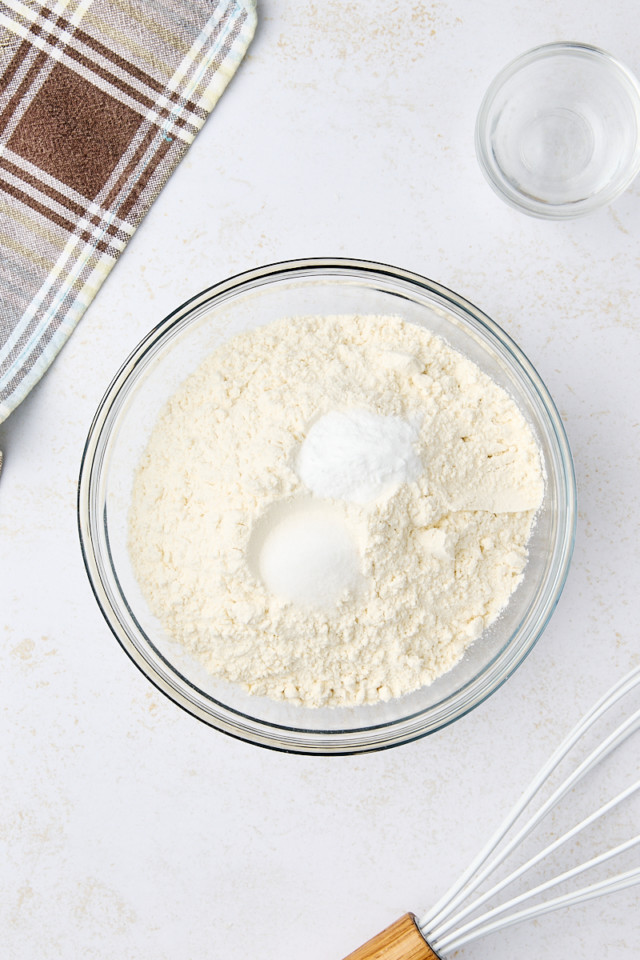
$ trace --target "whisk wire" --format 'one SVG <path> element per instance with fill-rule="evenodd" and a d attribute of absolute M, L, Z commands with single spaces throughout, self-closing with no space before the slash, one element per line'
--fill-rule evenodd
<path fill-rule="evenodd" d="M 544 817 L 555 807 L 571 788 L 577 784 L 593 767 L 607 756 L 629 736 L 640 727 L 640 709 L 628 718 L 611 734 L 563 781 L 549 798 L 498 853 L 481 867 L 458 899 L 470 895 L 508 856 L 533 830 Z M 430 929 L 430 936 L 437 939 L 444 927 L 434 925 Z M 449 915 L 454 908 L 453 903 L 449 909 Z"/>
<path fill-rule="evenodd" d="M 445 949 L 450 947 L 450 941 L 455 941 L 461 935 L 480 927 L 485 922 L 506 912 L 513 907 L 517 906 L 539 895 L 556 886 L 592 869 L 625 852 L 640 842 L 640 834 L 633 838 L 561 874 L 534 887 L 490 910 L 461 927 L 448 936 L 440 936 L 431 941 L 435 949 Z"/>
<path fill-rule="evenodd" d="M 447 946 L 448 951 L 455 950 L 483 936 L 529 919 L 533 919 L 558 909 L 589 901 L 603 895 L 621 891 L 640 882 L 640 867 L 638 867 L 591 885 L 520 911 L 476 929 L 464 935 L 454 934 Z"/>
<path fill-rule="evenodd" d="M 554 841 L 464 908 L 438 927 L 437 936 L 441 937 L 453 927 L 457 927 L 468 915 L 474 912 L 488 900 L 497 895 L 506 887 L 510 885 L 556 850 L 630 797 L 640 789 L 640 780 L 629 787 L 603 805 L 597 810 Z"/>
<path fill-rule="evenodd" d="M 490 859 L 511 828 L 556 768 L 583 735 L 598 721 L 600 717 L 640 682 L 640 666 L 621 679 L 585 714 L 555 751 L 510 812 L 501 826 L 459 879 L 418 924 L 429 942 L 442 946 L 446 939 L 450 950 L 482 934 L 469 932 L 463 940 L 458 940 L 459 930 L 442 940 L 444 932 L 486 900 L 490 894 L 484 896 L 450 920 L 451 914 L 505 858 L 534 828 L 573 786 L 640 726 L 640 711 L 636 711 L 596 748 L 558 788 L 549 799 L 494 858 Z M 570 903 L 564 897 L 529 909 L 536 910 L 545 907 L 545 911 Z M 520 912 L 495 923 L 512 924 L 530 915 L 528 911 Z M 604 893 L 608 881 L 604 881 L 605 886 L 596 884 L 577 893 L 598 889 Z M 620 881 L 630 885 L 626 874 L 611 879 L 613 885 Z M 607 805 L 608 809 L 625 798 L 621 795 Z M 488 928 L 475 927 L 488 933 L 495 927 L 490 923 Z M 542 852 L 529 865 L 539 861 L 546 852 Z M 631 871 L 628 876 L 640 876 L 640 871 Z M 587 899 L 600 893 L 584 893 Z M 631 794 L 637 785 L 624 793 Z M 517 875 L 529 868 L 526 864 Z M 586 826 L 586 822 L 579 826 L 579 830 Z"/>

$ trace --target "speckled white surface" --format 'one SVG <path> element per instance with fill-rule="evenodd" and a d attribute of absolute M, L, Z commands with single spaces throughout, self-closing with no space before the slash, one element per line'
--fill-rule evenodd
<path fill-rule="evenodd" d="M 0 952 L 8 960 L 113 960 L 230 960 L 243 957 L 316 960 L 340 957 L 408 908 L 422 912 L 463 868 L 564 732 L 608 684 L 638 662 L 640 337 L 640 182 L 610 208 L 581 221 L 544 224 L 503 206 L 483 182 L 473 154 L 473 120 L 485 86 L 508 59 L 541 42 L 570 38 L 599 44 L 640 73 L 636 0 L 553 0 L 536 5 L 507 2 L 416 2 L 263 0 L 258 34 L 243 67 L 49 374 L 0 431 L 6 464 L 0 482 L 0 562 L 2 753 Z M 82 447 L 95 407 L 117 367 L 146 331 L 184 299 L 221 278 L 259 263 L 318 254 L 377 259 L 414 269 L 459 291 L 495 318 L 524 348 L 548 384 L 565 420 L 578 472 L 580 514 L 575 560 L 559 608 L 537 648 L 506 686 L 474 713 L 430 738 L 383 754 L 353 758 L 305 758 L 275 754 L 225 738 L 192 719 L 159 695 L 125 657 L 101 618 L 84 573 L 76 534 L 75 489 Z M 499 960 L 636 958 L 640 937 L 638 893 L 631 891 L 506 932 L 460 952 L 459 957 Z M 603 825 L 601 845 L 631 835 L 633 817 L 628 812 Z M 637 744 L 625 763 L 637 769 Z"/>

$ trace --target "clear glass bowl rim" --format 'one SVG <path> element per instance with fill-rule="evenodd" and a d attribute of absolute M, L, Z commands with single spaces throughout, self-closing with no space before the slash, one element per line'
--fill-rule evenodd
<path fill-rule="evenodd" d="M 564 587 L 574 547 L 576 520 L 576 485 L 572 457 L 562 421 L 547 388 L 524 353 L 501 327 L 461 295 L 416 273 L 377 262 L 347 258 L 310 258 L 274 263 L 242 272 L 207 288 L 177 307 L 142 339 L 122 365 L 103 396 L 90 427 L 83 452 L 78 485 L 77 514 L 81 550 L 90 585 L 107 624 L 127 655 L 160 692 L 197 719 L 235 738 L 278 751 L 311 755 L 346 755 L 377 751 L 410 742 L 440 730 L 480 705 L 507 680 L 527 656 L 546 627 Z M 217 299 L 263 283 L 304 276 L 353 276 L 372 281 L 377 277 L 401 281 L 442 299 L 464 313 L 467 320 L 487 333 L 501 355 L 521 370 L 534 388 L 545 410 L 563 469 L 565 520 L 556 544 L 557 560 L 552 584 L 543 609 L 526 645 L 519 641 L 518 632 L 511 636 L 483 671 L 447 697 L 421 711 L 385 723 L 342 730 L 313 730 L 270 723 L 247 715 L 218 702 L 219 714 L 204 710 L 188 696 L 188 689 L 179 690 L 151 666 L 119 623 L 100 573 L 100 558 L 96 552 L 97 539 L 91 531 L 101 522 L 99 495 L 102 464 L 123 391 L 143 357 L 158 344 L 167 333 L 205 303 L 214 303 Z"/>
<path fill-rule="evenodd" d="M 627 175 L 591 197 L 575 202 L 563 204 L 548 204 L 521 193 L 504 178 L 497 163 L 493 162 L 488 125 L 488 114 L 495 97 L 506 82 L 524 67 L 535 61 L 563 54 L 581 54 L 591 59 L 605 61 L 616 70 L 627 84 L 630 96 L 635 95 L 640 110 L 640 82 L 630 69 L 615 57 L 597 46 L 571 41 L 553 41 L 528 50 L 511 61 L 494 77 L 484 95 L 477 116 L 475 128 L 475 148 L 479 166 L 486 180 L 497 195 L 515 209 L 542 219 L 559 220 L 570 219 L 590 213 L 609 204 L 626 191 L 640 172 L 640 148 L 636 154 L 635 163 L 630 165 Z"/>

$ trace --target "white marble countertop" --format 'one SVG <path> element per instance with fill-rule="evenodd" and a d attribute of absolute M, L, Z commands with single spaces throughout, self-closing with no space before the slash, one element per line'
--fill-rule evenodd
<path fill-rule="evenodd" d="M 636 0 L 552 0 L 536 5 L 494 0 L 407 0 L 403 3 L 263 0 L 257 37 L 242 68 L 52 369 L 0 431 L 6 464 L 0 481 L 0 607 L 3 624 L 0 678 L 4 733 L 1 760 L 0 954 L 8 960 L 113 960 L 230 960 L 243 957 L 316 960 L 339 958 L 407 909 L 422 912 L 463 869 L 567 729 L 605 688 L 638 662 L 640 379 L 640 181 L 611 207 L 582 220 L 553 224 L 528 218 L 503 205 L 483 182 L 473 151 L 473 119 L 487 83 L 510 58 L 543 41 L 571 39 L 598 44 L 640 73 Z M 521 345 L 544 378 L 563 415 L 575 458 L 580 506 L 576 551 L 566 589 L 551 623 L 533 652 L 506 685 L 472 714 L 427 739 L 380 754 L 348 758 L 310 758 L 277 754 L 229 739 L 195 721 L 161 696 L 131 664 L 111 635 L 93 599 L 81 561 L 75 518 L 76 485 L 82 447 L 94 410 L 116 368 L 147 330 L 190 295 L 226 276 L 258 264 L 297 257 L 334 255 L 379 260 L 415 270 L 460 292 L 500 323 Z M 638 957 L 640 927 L 637 888 L 497 934 L 459 952 L 465 958 L 575 960 Z M 630 813 L 605 822 L 598 841 L 605 846 L 635 833 Z M 583 784 L 592 805 L 602 792 L 595 777 Z"/>

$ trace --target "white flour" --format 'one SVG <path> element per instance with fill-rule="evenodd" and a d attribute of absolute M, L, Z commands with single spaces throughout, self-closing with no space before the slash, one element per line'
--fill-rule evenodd
<path fill-rule="evenodd" d="M 466 358 L 423 329 L 393 317 L 338 316 L 285 319 L 233 339 L 210 356 L 170 400 L 157 423 L 135 479 L 130 519 L 130 550 L 136 574 L 150 606 L 168 630 L 212 672 L 255 693 L 310 706 L 355 704 L 397 697 L 429 682 L 453 666 L 467 647 L 495 619 L 522 578 L 532 520 L 545 492 L 539 453 L 530 428 L 509 396 Z M 362 443 L 354 462 L 335 449 L 335 439 L 365 435 L 377 417 L 398 418 L 383 444 L 389 455 L 373 461 Z M 330 510 L 330 522 L 315 513 Z"/>

